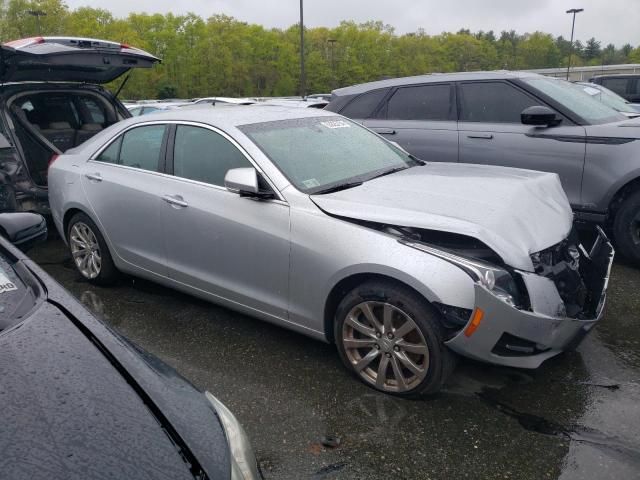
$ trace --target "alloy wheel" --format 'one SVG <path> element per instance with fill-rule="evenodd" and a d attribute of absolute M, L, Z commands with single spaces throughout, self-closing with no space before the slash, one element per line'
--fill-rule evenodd
<path fill-rule="evenodd" d="M 82 222 L 76 222 L 71 229 L 69 242 L 73 259 L 75 264 L 82 275 L 88 279 L 94 279 L 99 275 L 101 270 L 102 260 L 99 244 L 95 234 L 89 226 Z"/>
<path fill-rule="evenodd" d="M 347 357 L 356 372 L 364 380 L 382 390 L 392 392 L 406 392 L 415 388 L 423 381 L 429 371 L 429 349 L 422 333 L 415 321 L 398 307 L 384 302 L 365 301 L 352 308 L 343 324 L 342 333 L 342 343 Z"/>

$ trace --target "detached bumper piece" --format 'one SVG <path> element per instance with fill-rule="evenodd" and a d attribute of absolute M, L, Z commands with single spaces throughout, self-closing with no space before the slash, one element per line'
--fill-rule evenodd
<path fill-rule="evenodd" d="M 460 332 L 446 343 L 448 347 L 464 356 L 491 363 L 520 368 L 537 368 L 543 361 L 568 349 L 575 348 L 602 317 L 606 299 L 606 291 L 615 250 L 602 230 L 598 228 L 598 237 L 589 251 L 571 242 L 563 242 L 538 254 L 544 263 L 541 267 L 537 266 L 537 273 L 519 272 L 527 289 L 531 305 L 529 310 L 519 309 L 506 303 L 479 284 L 475 285 L 475 311 L 482 311 L 482 321 L 472 329 L 472 334 L 468 335 L 474 315 Z"/>

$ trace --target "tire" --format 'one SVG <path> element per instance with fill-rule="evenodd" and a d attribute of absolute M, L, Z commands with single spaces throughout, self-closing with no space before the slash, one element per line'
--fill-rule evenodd
<path fill-rule="evenodd" d="M 616 213 L 613 224 L 613 235 L 615 243 L 619 253 L 627 259 L 637 265 L 640 265 L 640 191 L 637 191 L 625 199 Z"/>
<path fill-rule="evenodd" d="M 67 230 L 67 239 L 71 256 L 76 269 L 83 278 L 94 284 L 104 286 L 113 284 L 119 278 L 119 273 L 114 264 L 106 242 L 94 222 L 85 213 L 77 213 L 70 220 Z"/>
<path fill-rule="evenodd" d="M 443 343 L 443 330 L 438 314 L 426 300 L 410 289 L 386 281 L 370 281 L 356 287 L 343 298 L 337 308 L 334 324 L 334 337 L 341 360 L 355 376 L 369 386 L 385 393 L 401 397 L 413 398 L 437 393 L 454 370 L 456 357 Z"/>

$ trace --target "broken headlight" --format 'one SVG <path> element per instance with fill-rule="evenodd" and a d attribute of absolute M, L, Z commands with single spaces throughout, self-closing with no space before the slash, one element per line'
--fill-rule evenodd
<path fill-rule="evenodd" d="M 458 255 L 452 252 L 437 248 L 421 242 L 416 242 L 409 240 L 400 240 L 400 242 L 408 246 L 436 256 L 455 264 L 468 274 L 472 279 L 492 292 L 498 298 L 512 306 L 519 306 L 520 300 L 517 286 L 511 274 L 507 270 L 483 261 Z"/>

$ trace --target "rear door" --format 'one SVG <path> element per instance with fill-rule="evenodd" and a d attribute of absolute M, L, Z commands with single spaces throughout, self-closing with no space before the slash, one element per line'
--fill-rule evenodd
<path fill-rule="evenodd" d="M 571 205 L 579 206 L 585 155 L 586 135 L 584 127 L 573 124 L 565 119 L 559 126 L 548 128 L 528 126 L 521 123 L 520 114 L 525 108 L 536 105 L 546 105 L 541 101 L 509 82 L 492 80 L 491 81 L 461 82 L 458 87 L 458 94 L 460 107 L 459 124 L 460 162 L 514 167 L 558 173 Z"/>
<path fill-rule="evenodd" d="M 145 51 L 123 44 L 101 40 L 71 37 L 35 37 L 9 42 L 1 45 L 0 82 L 41 81 L 68 81 L 101 84 L 110 82 L 133 68 L 149 68 L 160 60 Z"/>
<path fill-rule="evenodd" d="M 458 154 L 457 116 L 454 84 L 450 83 L 431 83 L 427 84 L 399 87 L 387 98 L 375 117 L 364 121 L 364 125 L 388 139 L 396 142 L 409 152 L 421 159 L 431 161 L 458 162 Z"/>
<path fill-rule="evenodd" d="M 124 132 L 97 155 L 82 166 L 82 182 L 85 193 L 103 234 L 107 237 L 119 258 L 131 266 L 164 276 L 166 272 L 163 233 L 160 215 L 163 204 L 161 197 L 166 190 L 169 179 L 163 174 L 168 130 L 168 126 L 160 122 L 136 126 Z"/>

